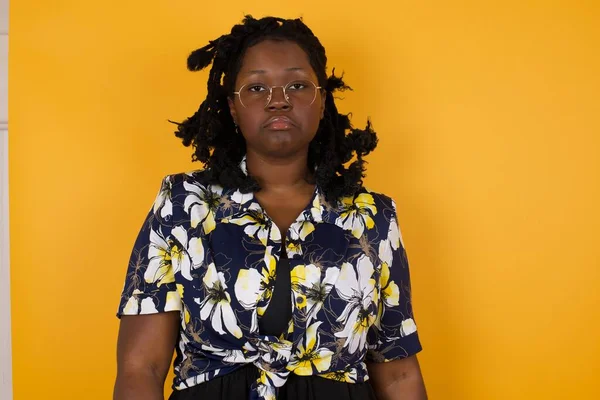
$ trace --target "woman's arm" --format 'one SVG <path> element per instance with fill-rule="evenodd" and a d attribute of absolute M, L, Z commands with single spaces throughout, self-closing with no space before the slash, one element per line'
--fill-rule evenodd
<path fill-rule="evenodd" d="M 164 383 L 171 363 L 179 329 L 179 312 L 167 312 L 147 315 L 121 316 L 117 348 L 117 376 L 114 391 L 114 400 L 164 400 Z"/>
<path fill-rule="evenodd" d="M 427 400 L 427 396 L 423 379 L 418 361 L 416 355 L 405 358 L 383 363 L 369 363 L 367 364 L 370 381 L 378 400 Z"/>

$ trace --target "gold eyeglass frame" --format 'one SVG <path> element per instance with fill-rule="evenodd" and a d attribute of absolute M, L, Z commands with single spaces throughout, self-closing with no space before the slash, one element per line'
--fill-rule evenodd
<path fill-rule="evenodd" d="M 269 93 L 266 103 L 263 108 L 265 108 L 271 103 L 273 91 L 274 88 L 282 88 L 285 100 L 290 106 L 294 106 L 290 101 L 289 96 L 286 91 L 286 88 L 290 85 L 294 83 L 298 83 L 298 80 L 293 80 L 288 83 L 284 86 L 278 85 L 280 86 L 274 86 L 264 85 L 269 88 Z M 257 85 L 253 83 L 249 83 L 241 86 L 238 91 L 233 92 L 234 95 L 238 95 L 239 100 L 243 107 L 248 108 L 243 102 L 241 98 L 241 93 L 244 88 L 249 85 Z M 324 87 L 318 86 L 312 81 L 306 81 L 311 83 L 315 88 L 315 92 L 313 100 L 307 106 L 311 105 L 315 102 L 317 95 L 318 91 Z"/>

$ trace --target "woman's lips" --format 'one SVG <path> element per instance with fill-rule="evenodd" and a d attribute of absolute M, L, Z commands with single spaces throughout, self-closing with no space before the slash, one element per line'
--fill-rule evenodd
<path fill-rule="evenodd" d="M 271 130 L 289 130 L 293 125 L 292 121 L 287 117 L 283 116 L 275 116 L 271 118 L 270 118 L 265 125 L 265 128 L 267 128 Z"/>

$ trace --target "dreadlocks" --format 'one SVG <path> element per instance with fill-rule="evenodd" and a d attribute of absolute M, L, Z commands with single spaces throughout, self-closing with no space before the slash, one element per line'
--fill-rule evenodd
<path fill-rule="evenodd" d="M 194 148 L 192 160 L 202 162 L 206 168 L 205 177 L 209 183 L 218 184 L 224 187 L 237 188 L 243 192 L 260 191 L 257 181 L 242 171 L 239 164 L 246 152 L 246 144 L 242 135 L 236 134 L 234 122 L 230 114 L 227 98 L 233 95 L 235 82 L 246 50 L 265 40 L 291 41 L 297 43 L 305 52 L 321 86 L 326 90 L 324 118 L 319 123 L 318 131 L 309 146 L 308 157 L 308 168 L 315 178 L 315 182 L 323 192 L 328 202 L 336 202 L 341 196 L 351 196 L 361 189 L 365 172 L 364 156 L 374 150 L 377 144 L 377 137 L 368 121 L 365 130 L 353 129 L 348 115 L 338 113 L 333 94 L 337 91 L 351 90 L 333 70 L 331 76 L 327 77 L 326 70 L 327 59 L 324 48 L 310 29 L 299 19 L 290 20 L 272 17 L 266 17 L 258 20 L 249 15 L 239 24 L 234 26 L 230 33 L 222 36 L 190 54 L 187 61 L 188 69 L 192 71 L 202 70 L 212 63 L 207 85 L 208 91 L 207 96 L 195 114 L 177 125 L 176 136 L 182 139 L 183 144 Z M 355 157 L 354 161 L 345 167 Z"/>

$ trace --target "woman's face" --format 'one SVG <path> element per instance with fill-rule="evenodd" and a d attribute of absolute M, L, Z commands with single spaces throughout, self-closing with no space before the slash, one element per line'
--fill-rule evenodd
<path fill-rule="evenodd" d="M 238 126 L 246 142 L 248 150 L 266 157 L 284 158 L 308 151 L 309 144 L 315 135 L 324 112 L 325 99 L 324 90 L 316 90 L 312 83 L 318 86 L 318 80 L 306 54 L 299 45 L 290 41 L 280 41 L 266 40 L 247 49 L 235 85 L 235 92 L 242 91 L 238 94 L 229 99 L 229 106 L 233 120 Z M 284 95 L 282 87 L 292 83 L 286 90 L 288 101 Z M 270 86 L 272 93 L 269 100 Z"/>

